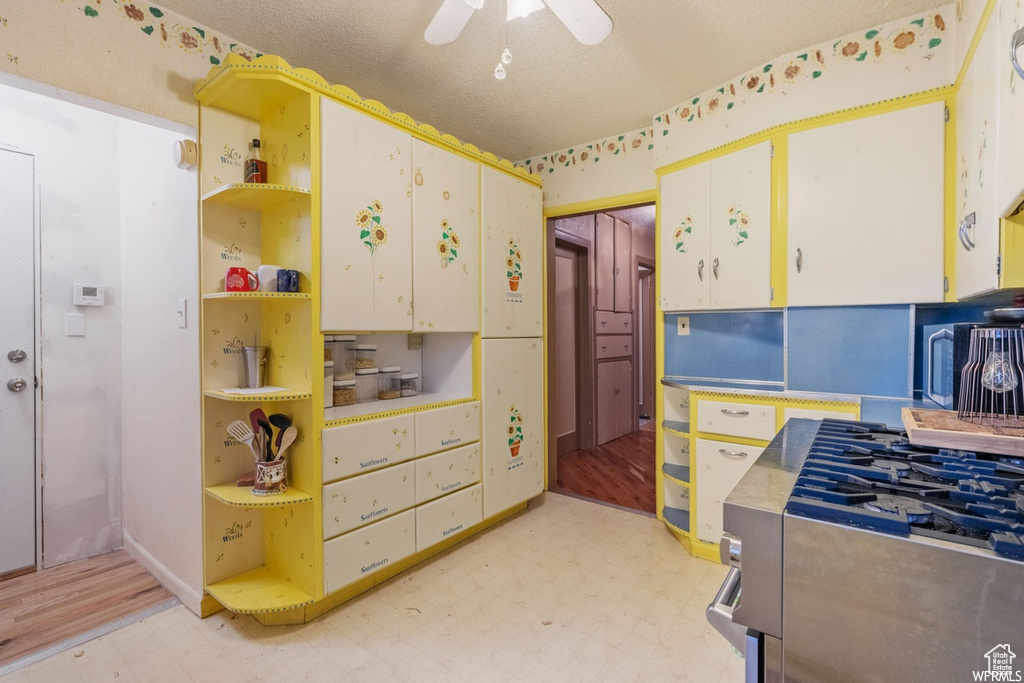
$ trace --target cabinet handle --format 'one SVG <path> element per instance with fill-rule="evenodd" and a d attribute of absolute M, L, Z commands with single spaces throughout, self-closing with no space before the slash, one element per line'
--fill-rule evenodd
<path fill-rule="evenodd" d="M 697 268 L 698 277 L 701 282 L 703 279 L 703 274 L 704 262 L 701 258 L 698 263 Z"/>
<path fill-rule="evenodd" d="M 719 449 L 719 453 L 724 456 L 733 457 L 747 457 L 749 453 L 743 452 L 734 452 L 728 451 L 724 449 Z"/>
<path fill-rule="evenodd" d="M 1011 38 L 1010 49 L 1010 57 L 1014 68 L 1019 76 L 1024 80 L 1024 71 L 1017 61 L 1017 52 L 1020 45 L 1024 44 L 1024 27 L 1016 31 Z"/>
<path fill-rule="evenodd" d="M 718 280 L 718 273 L 719 259 L 715 258 L 712 265 L 713 273 L 715 279 Z"/>
<path fill-rule="evenodd" d="M 721 409 L 721 413 L 727 415 L 731 416 L 744 417 L 749 415 L 749 411 L 743 410 L 739 410 Z"/>
<path fill-rule="evenodd" d="M 970 251 L 976 246 L 975 242 L 970 239 L 968 232 L 976 223 L 976 212 L 972 212 L 964 217 L 960 223 L 958 229 L 959 238 L 966 251 Z"/>
<path fill-rule="evenodd" d="M 800 273 L 802 270 L 802 252 L 800 248 L 797 248 L 796 253 L 796 262 L 795 262 L 797 273 Z"/>

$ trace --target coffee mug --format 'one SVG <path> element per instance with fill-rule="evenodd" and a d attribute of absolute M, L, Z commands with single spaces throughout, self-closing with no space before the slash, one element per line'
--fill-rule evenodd
<path fill-rule="evenodd" d="M 279 269 L 277 272 L 277 292 L 298 292 L 299 286 L 299 272 L 296 270 Z"/>
<path fill-rule="evenodd" d="M 259 291 L 268 292 L 274 292 L 278 291 L 278 279 L 277 275 L 280 269 L 277 265 L 262 265 L 257 269 L 257 273 L 260 284 Z"/>
<path fill-rule="evenodd" d="M 239 267 L 232 267 L 227 270 L 225 281 L 225 291 L 232 292 L 243 292 L 258 291 L 260 286 L 260 281 L 257 274 L 245 268 Z"/>

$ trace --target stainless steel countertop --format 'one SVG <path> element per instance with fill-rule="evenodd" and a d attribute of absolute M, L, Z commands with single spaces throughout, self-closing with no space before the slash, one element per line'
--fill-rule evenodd
<path fill-rule="evenodd" d="M 760 382 L 743 382 L 724 380 L 720 383 L 696 380 L 683 377 L 667 376 L 661 379 L 661 383 L 665 386 L 676 388 L 685 388 L 691 391 L 751 396 L 765 398 L 779 398 L 814 401 L 846 402 L 860 404 L 861 396 L 852 395 L 795 391 L 786 391 L 781 385 L 775 386 Z"/>
<path fill-rule="evenodd" d="M 726 499 L 725 506 L 749 508 L 782 514 L 819 425 L 821 421 L 795 418 L 789 420 L 783 428 L 769 444 Z"/>

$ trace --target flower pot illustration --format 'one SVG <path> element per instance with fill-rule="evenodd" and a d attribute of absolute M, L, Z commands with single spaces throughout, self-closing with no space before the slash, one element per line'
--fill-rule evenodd
<path fill-rule="evenodd" d="M 510 447 L 510 453 L 512 457 L 518 456 L 521 444 L 521 441 L 515 441 Z"/>
<path fill-rule="evenodd" d="M 518 275 L 508 278 L 509 287 L 510 291 L 515 292 L 518 290 L 519 283 L 520 279 Z"/>

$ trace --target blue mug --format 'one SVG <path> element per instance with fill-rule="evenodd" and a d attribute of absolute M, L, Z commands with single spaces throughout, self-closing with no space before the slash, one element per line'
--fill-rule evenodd
<path fill-rule="evenodd" d="M 277 292 L 299 292 L 299 272 L 295 270 L 279 269 L 277 273 Z"/>

